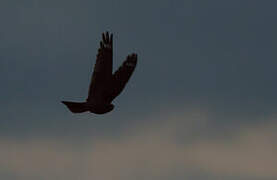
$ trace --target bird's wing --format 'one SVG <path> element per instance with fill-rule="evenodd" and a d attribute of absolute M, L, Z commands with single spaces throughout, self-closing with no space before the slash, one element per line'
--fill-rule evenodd
<path fill-rule="evenodd" d="M 113 51 L 113 35 L 111 35 L 107 32 L 102 34 L 102 40 L 100 43 L 100 47 L 98 50 L 96 61 L 94 68 L 89 89 L 88 98 L 87 100 L 91 99 L 99 94 L 99 90 L 100 92 L 104 85 L 105 86 L 110 83 L 112 76 L 112 67 L 113 61 L 112 63 Z"/>
<path fill-rule="evenodd" d="M 137 54 L 130 54 L 132 55 L 128 55 L 127 58 L 118 69 L 112 76 L 111 87 L 110 92 L 108 97 L 108 101 L 110 102 L 121 93 L 131 76 L 136 66 L 137 62 Z"/>

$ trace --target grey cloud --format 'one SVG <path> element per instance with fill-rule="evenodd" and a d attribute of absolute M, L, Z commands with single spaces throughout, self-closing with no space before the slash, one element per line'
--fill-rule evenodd
<path fill-rule="evenodd" d="M 164 123 L 158 124 L 154 123 L 146 125 L 135 126 L 126 131 L 125 136 L 115 139 L 108 137 L 93 137 L 88 141 L 80 143 L 73 142 L 69 139 L 40 138 L 31 140 L 1 139 L 1 166 L 8 172 L 12 172 L 20 177 L 51 177 L 51 179 L 65 178 L 72 179 L 79 177 L 83 179 L 99 178 L 108 179 L 126 179 L 144 177 L 144 179 L 157 179 L 163 177 L 174 177 L 178 176 L 185 178 L 197 172 L 198 176 L 193 176 L 199 179 L 218 177 L 222 179 L 251 178 L 256 179 L 274 179 L 277 175 L 275 169 L 277 160 L 276 155 L 274 150 L 277 146 L 275 142 L 277 135 L 275 130 L 276 124 L 257 125 L 250 127 L 238 129 L 230 139 L 230 137 L 219 139 L 212 137 L 203 137 L 181 143 L 176 142 L 177 137 L 176 134 L 180 131 L 189 131 L 188 135 L 196 131 L 199 132 L 203 129 L 203 125 L 208 117 L 205 111 L 196 110 L 185 113 L 173 114 L 168 117 L 164 117 Z M 182 173 L 187 171 L 187 175 Z M 203 173 L 203 177 L 199 176 Z"/>
<path fill-rule="evenodd" d="M 86 89 L 91 72 L 89 67 L 93 66 L 100 35 L 104 28 L 115 32 L 117 53 L 116 58 L 119 65 L 127 52 L 134 50 L 129 47 L 134 47 L 139 52 L 140 58 L 135 87 L 136 96 L 132 96 L 136 101 L 140 100 L 142 95 L 146 99 L 153 98 L 161 103 L 165 103 L 172 99 L 182 101 L 189 99 L 200 99 L 218 107 L 223 102 L 233 107 L 238 105 L 242 108 L 256 104 L 260 109 L 267 105 L 268 109 L 275 103 L 272 98 L 276 89 L 274 79 L 275 73 L 274 48 L 275 31 L 276 27 L 273 23 L 275 18 L 271 4 L 255 2 L 255 8 L 250 7 L 249 0 L 238 5 L 238 1 L 225 4 L 216 0 L 207 4 L 203 1 L 181 3 L 164 1 L 160 4 L 152 3 L 146 5 L 142 2 L 136 2 L 132 11 L 124 0 L 114 4 L 106 1 L 94 3 L 84 1 L 84 5 L 69 1 L 67 5 L 63 7 L 63 0 L 56 3 L 50 2 L 35 2 L 31 5 L 16 6 L 11 26 L 4 26 L 3 32 L 6 39 L 0 43 L 8 53 L 3 55 L 6 81 L 18 82 L 9 84 L 5 92 L 14 89 L 23 88 L 22 92 L 12 91 L 17 97 L 23 100 L 29 99 L 35 101 L 37 97 L 52 101 L 58 98 L 55 93 L 61 92 L 63 87 L 72 87 L 72 93 L 86 94 Z M 110 13 L 102 13 L 101 7 Z M 10 12 L 4 11 L 6 17 Z M 153 66 L 157 70 L 152 73 Z M 31 86 L 36 81 L 36 87 Z M 97 17 L 101 13 L 101 20 Z M 75 87 L 82 87 L 81 91 Z M 5 96 L 10 100 L 12 96 Z M 139 13 L 143 9 L 144 14 Z M 112 14 L 115 18 L 110 18 Z M 110 24 L 109 28 L 106 24 Z"/>

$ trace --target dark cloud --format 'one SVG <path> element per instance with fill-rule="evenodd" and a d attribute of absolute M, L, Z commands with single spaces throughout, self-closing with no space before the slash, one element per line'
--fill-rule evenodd
<path fill-rule="evenodd" d="M 8 103 L 15 102 L 34 106 L 38 103 L 52 106 L 61 99 L 70 97 L 80 99 L 86 95 L 101 31 L 110 30 L 115 33 L 115 67 L 118 67 L 125 58 L 125 53 L 134 51 L 139 53 L 139 64 L 134 76 L 128 88 L 133 88 L 122 95 L 120 104 L 130 100 L 134 106 L 144 109 L 186 102 L 199 102 L 213 107 L 220 112 L 239 113 L 257 111 L 263 112 L 274 111 L 276 104 L 274 100 L 276 91 L 275 78 L 276 54 L 274 48 L 276 41 L 275 31 L 277 27 L 275 23 L 276 14 L 274 8 L 275 2 L 245 1 L 234 1 L 230 2 L 214 1 L 208 3 L 203 1 L 169 2 L 164 0 L 158 4 L 154 3 L 135 2 L 131 4 L 126 1 L 114 2 L 102 1 L 86 2 L 61 1 L 31 1 L 21 4 L 16 1 L 1 1 L 1 17 L 2 21 L 1 36 L 1 79 L 4 84 L 2 91 L 3 97 L 2 103 Z M 73 91 L 63 92 L 66 88 Z"/>

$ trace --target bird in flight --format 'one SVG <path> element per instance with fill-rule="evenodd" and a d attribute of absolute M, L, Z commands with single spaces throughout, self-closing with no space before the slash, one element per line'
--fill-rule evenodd
<path fill-rule="evenodd" d="M 89 88 L 88 96 L 85 102 L 76 102 L 62 101 L 62 103 L 66 105 L 72 113 L 80 113 L 88 111 L 97 114 L 103 114 L 111 111 L 114 109 L 114 105 L 110 103 L 121 93 L 131 76 L 136 66 L 137 62 L 137 54 L 134 53 L 127 56 L 126 60 L 122 64 L 114 73 L 112 72 L 113 60 L 113 35 L 107 32 L 102 34 L 102 40 L 100 43 L 100 47 L 98 50 L 96 61 Z"/>

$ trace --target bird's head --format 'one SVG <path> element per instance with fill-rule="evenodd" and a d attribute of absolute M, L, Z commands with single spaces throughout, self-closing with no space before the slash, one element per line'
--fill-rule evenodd
<path fill-rule="evenodd" d="M 103 105 L 93 106 L 90 110 L 90 112 L 97 114 L 104 114 L 109 112 L 113 110 L 114 109 L 114 105 L 112 104 L 105 104 L 107 105 Z"/>
<path fill-rule="evenodd" d="M 109 112 L 113 110 L 114 109 L 114 105 L 113 104 L 109 104 L 107 107 L 107 111 Z"/>

